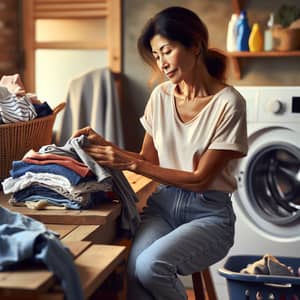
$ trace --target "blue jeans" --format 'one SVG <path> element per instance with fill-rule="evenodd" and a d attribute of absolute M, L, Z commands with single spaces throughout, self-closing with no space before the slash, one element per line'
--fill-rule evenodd
<path fill-rule="evenodd" d="M 177 275 L 188 275 L 200 271 L 222 259 L 226 255 L 233 244 L 235 217 L 232 207 L 229 193 L 214 191 L 209 191 L 202 193 L 193 192 L 170 186 L 160 185 L 157 191 L 152 194 L 148 200 L 147 205 L 142 214 L 142 222 L 134 239 L 129 257 L 127 270 L 128 280 L 128 300 L 182 300 L 187 298 L 184 286 Z"/>

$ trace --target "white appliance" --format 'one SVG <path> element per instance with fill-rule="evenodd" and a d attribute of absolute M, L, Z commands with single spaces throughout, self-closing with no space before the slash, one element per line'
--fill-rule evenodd
<path fill-rule="evenodd" d="M 300 87 L 236 87 L 246 100 L 247 104 L 247 117 L 249 150 L 248 155 L 239 162 L 236 169 L 236 176 L 238 180 L 238 189 L 233 195 L 232 199 L 235 212 L 237 217 L 235 242 L 227 257 L 231 255 L 246 254 L 262 255 L 267 253 L 284 256 L 300 256 Z M 226 258 L 211 267 L 211 271 L 219 300 L 228 300 L 226 279 L 218 274 L 217 269 L 224 265 Z"/>

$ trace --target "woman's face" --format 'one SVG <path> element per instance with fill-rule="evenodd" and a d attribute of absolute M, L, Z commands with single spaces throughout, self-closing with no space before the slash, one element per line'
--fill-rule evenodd
<path fill-rule="evenodd" d="M 199 50 L 195 47 L 187 48 L 178 42 L 172 41 L 167 39 L 160 35 L 155 35 L 152 39 L 150 43 L 152 48 L 152 52 L 157 64 L 159 68 L 168 78 L 168 79 L 174 83 L 178 83 L 183 80 L 187 81 L 193 76 L 192 72 L 195 66 Z"/>

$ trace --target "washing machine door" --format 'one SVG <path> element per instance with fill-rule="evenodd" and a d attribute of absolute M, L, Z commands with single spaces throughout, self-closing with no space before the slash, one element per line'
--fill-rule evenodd
<path fill-rule="evenodd" d="M 249 151 L 248 155 L 238 167 L 238 172 L 239 186 L 235 196 L 239 206 L 248 220 L 258 229 L 258 231 L 272 239 L 300 239 L 300 136 L 293 130 L 286 128 L 271 127 L 258 130 L 249 137 Z"/>

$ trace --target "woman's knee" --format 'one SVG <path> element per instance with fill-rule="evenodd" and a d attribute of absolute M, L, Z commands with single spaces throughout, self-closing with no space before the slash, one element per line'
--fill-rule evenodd
<path fill-rule="evenodd" d="M 149 289 L 157 287 L 163 278 L 173 277 L 176 272 L 176 267 L 170 264 L 166 261 L 153 256 L 145 251 L 138 256 L 136 260 L 136 264 L 135 273 L 138 279 L 143 285 L 145 287 Z"/>

